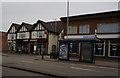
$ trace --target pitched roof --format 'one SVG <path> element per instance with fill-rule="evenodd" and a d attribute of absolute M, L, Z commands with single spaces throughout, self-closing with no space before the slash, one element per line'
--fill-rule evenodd
<path fill-rule="evenodd" d="M 33 25 L 26 23 L 22 22 L 22 25 L 21 23 L 19 30 L 18 28 L 18 32 L 22 27 L 23 26 L 25 26 L 26 27 L 28 31 L 32 31 L 31 30 L 33 27 Z"/>
<path fill-rule="evenodd" d="M 118 11 L 113 11 L 105 12 L 97 13 L 89 14 L 77 15 L 73 16 L 69 16 L 69 20 L 71 21 L 72 20 L 85 19 L 93 18 L 97 18 L 100 17 L 98 18 L 105 17 L 116 16 L 116 17 L 120 16 L 120 10 L 116 10 Z M 62 17 L 60 18 L 62 21 L 66 21 L 67 19 L 67 17 Z"/>
<path fill-rule="evenodd" d="M 14 26 L 17 31 L 20 27 L 20 25 L 15 23 L 12 23 L 12 24 L 8 30 L 7 35 L 9 33 L 13 26 Z"/>
<path fill-rule="evenodd" d="M 54 21 L 50 22 L 42 23 L 49 32 L 56 34 L 60 34 L 64 27 L 63 26 L 62 22 L 60 21 Z"/>
<path fill-rule="evenodd" d="M 35 23 L 34 23 L 32 28 L 31 29 L 31 30 L 35 28 L 39 22 L 39 24 L 46 23 L 43 21 L 39 20 Z"/>
<path fill-rule="evenodd" d="M 33 23 L 34 27 L 32 29 L 36 27 L 38 23 L 42 25 L 47 31 L 55 34 L 60 34 L 63 28 L 62 22 L 60 21 L 59 21 L 46 22 L 39 20 L 38 20 L 34 25 Z"/>

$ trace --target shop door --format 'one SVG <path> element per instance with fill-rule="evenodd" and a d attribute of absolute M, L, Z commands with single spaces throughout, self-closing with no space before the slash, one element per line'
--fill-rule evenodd
<path fill-rule="evenodd" d="M 31 54 L 33 54 L 34 50 L 34 45 L 31 45 L 30 52 L 31 50 Z"/>
<path fill-rule="evenodd" d="M 69 55 L 69 60 L 78 61 L 79 61 L 80 53 L 79 49 L 80 47 L 79 43 L 75 42 L 70 43 L 70 44 L 69 48 L 70 46 Z"/>
<path fill-rule="evenodd" d="M 94 47 L 93 43 L 89 42 L 82 42 L 81 45 L 81 52 L 80 61 L 91 62 L 93 62 L 93 57 Z"/>

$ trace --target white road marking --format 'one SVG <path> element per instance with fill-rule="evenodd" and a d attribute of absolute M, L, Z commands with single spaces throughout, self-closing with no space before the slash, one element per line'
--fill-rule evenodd
<path fill-rule="evenodd" d="M 94 71 L 95 70 L 87 69 L 75 67 L 72 67 L 70 68 L 82 70 L 90 71 Z"/>
<path fill-rule="evenodd" d="M 32 63 L 34 62 L 28 61 L 20 61 L 23 62 L 28 63 Z"/>

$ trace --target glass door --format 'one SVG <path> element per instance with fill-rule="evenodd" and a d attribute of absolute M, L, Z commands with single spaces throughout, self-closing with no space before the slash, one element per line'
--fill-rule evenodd
<path fill-rule="evenodd" d="M 69 60 L 79 61 L 80 51 L 80 43 L 75 42 L 71 42 L 69 46 Z"/>
<path fill-rule="evenodd" d="M 94 48 L 93 43 L 89 42 L 82 42 L 81 45 L 82 43 L 81 48 L 81 52 L 80 61 L 92 62 L 92 61 L 93 55 L 92 57 L 94 49 L 92 48 Z"/>

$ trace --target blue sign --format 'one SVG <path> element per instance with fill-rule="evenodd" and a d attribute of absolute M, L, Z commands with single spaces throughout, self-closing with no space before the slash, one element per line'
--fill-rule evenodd
<path fill-rule="evenodd" d="M 95 36 L 83 36 L 83 38 L 95 38 Z"/>

